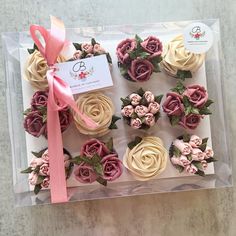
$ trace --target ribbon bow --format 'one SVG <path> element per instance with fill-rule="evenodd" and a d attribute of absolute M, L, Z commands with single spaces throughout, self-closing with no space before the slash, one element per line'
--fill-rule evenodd
<path fill-rule="evenodd" d="M 96 127 L 96 123 L 84 114 L 80 112 L 75 102 L 69 85 L 55 74 L 55 68 L 52 66 L 57 62 L 57 58 L 64 46 L 65 42 L 65 30 L 64 23 L 55 17 L 51 16 L 50 18 L 51 22 L 51 30 L 49 31 L 43 27 L 38 25 L 30 25 L 30 33 L 32 38 L 49 66 L 46 76 L 48 81 L 49 91 L 47 107 L 47 121 L 48 143 L 50 174 L 50 180 L 51 202 L 54 203 L 68 201 L 66 185 L 66 181 L 64 163 L 63 145 L 58 111 L 61 110 L 69 105 L 83 120 L 89 127 Z M 36 30 L 40 33 L 45 42 L 45 48 L 36 35 Z"/>

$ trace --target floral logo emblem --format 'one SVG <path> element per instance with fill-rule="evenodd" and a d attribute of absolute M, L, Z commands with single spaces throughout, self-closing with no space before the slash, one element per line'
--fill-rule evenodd
<path fill-rule="evenodd" d="M 92 75 L 94 71 L 94 68 L 92 67 L 88 70 L 86 67 L 85 62 L 81 61 L 80 61 L 75 64 L 74 65 L 71 72 L 70 73 L 71 77 L 76 80 L 80 80 L 85 79 Z"/>
<path fill-rule="evenodd" d="M 198 40 L 203 37 L 204 37 L 205 33 L 205 31 L 203 31 L 202 33 L 201 28 L 200 26 L 196 26 L 194 27 L 193 27 L 191 32 L 190 33 L 191 37 L 197 40 Z"/>

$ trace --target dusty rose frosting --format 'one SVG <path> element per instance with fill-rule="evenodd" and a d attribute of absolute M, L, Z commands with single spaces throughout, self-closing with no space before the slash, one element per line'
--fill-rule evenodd
<path fill-rule="evenodd" d="M 126 152 L 123 159 L 123 163 L 126 168 L 133 174 L 136 179 L 143 181 L 151 179 L 165 170 L 167 162 L 168 153 L 163 144 L 163 141 L 157 137 L 150 136 L 148 137 L 144 137 L 141 142 L 131 149 L 127 148 Z"/>
<path fill-rule="evenodd" d="M 25 68 L 25 79 L 29 81 L 32 86 L 33 87 L 38 90 L 46 90 L 48 87 L 48 83 L 46 78 L 46 74 L 48 67 L 46 61 L 39 51 L 37 50 L 35 50 L 29 57 L 26 63 Z M 65 58 L 61 56 L 59 56 L 57 60 L 57 62 L 64 62 L 65 60 Z"/>
<path fill-rule="evenodd" d="M 100 137 L 106 134 L 110 131 L 109 126 L 110 126 L 115 109 L 111 99 L 105 95 L 99 92 L 93 92 L 91 93 L 81 94 L 76 101 L 77 105 L 81 111 L 83 113 L 97 123 L 97 128 L 89 128 L 85 123 L 78 115 L 74 114 L 74 118 L 75 124 L 78 130 L 83 134 L 99 137 Z"/>
<path fill-rule="evenodd" d="M 189 51 L 185 49 L 182 35 L 178 35 L 178 36 L 171 40 L 165 47 L 165 49 L 163 55 L 163 60 L 161 63 L 162 66 L 168 74 L 175 77 L 177 75 L 177 71 L 179 70 L 195 72 L 196 71 L 200 68 L 203 63 L 205 58 L 205 54 L 196 54 Z"/>

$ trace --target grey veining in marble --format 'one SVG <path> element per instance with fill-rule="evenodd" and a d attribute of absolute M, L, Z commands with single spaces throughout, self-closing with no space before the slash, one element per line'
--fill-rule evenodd
<path fill-rule="evenodd" d="M 33 235 L 63 235 L 71 236 L 75 235 L 94 236 L 101 235 L 108 236 L 119 235 L 123 236 L 176 235 L 231 236 L 236 235 L 236 187 L 227 189 L 203 190 L 196 192 L 190 192 L 152 195 L 105 200 L 88 201 L 58 205 L 50 205 L 37 207 L 14 208 L 13 203 L 9 138 L 7 123 L 5 92 L 5 84 L 3 64 L 1 56 L 0 73 L 0 96 L 1 118 L 0 127 L 1 131 L 0 140 L 1 147 L 0 168 L 0 236 Z M 225 109 L 229 114 L 231 146 L 232 156 L 236 153 L 236 146 L 232 144 L 236 137 L 236 101 L 234 96 L 236 88 L 236 32 L 235 27 L 236 19 L 235 15 L 236 1 L 232 0 L 171 0 L 141 0 L 121 0 L 117 1 L 111 0 L 86 0 L 82 1 L 70 0 L 0 0 L 0 31 L 19 31 L 28 30 L 30 22 L 49 26 L 48 15 L 52 14 L 61 17 L 68 27 L 108 25 L 131 23 L 141 23 L 195 19 L 219 18 L 221 22 L 222 44 L 224 55 L 222 59 L 222 74 L 225 78 L 226 105 Z"/>

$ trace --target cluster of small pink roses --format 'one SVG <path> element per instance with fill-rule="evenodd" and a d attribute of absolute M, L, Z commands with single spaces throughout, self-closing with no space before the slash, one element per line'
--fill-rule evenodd
<path fill-rule="evenodd" d="M 46 91 L 38 91 L 34 93 L 34 94 L 31 101 L 31 107 L 27 109 L 24 113 L 25 117 L 24 122 L 24 127 L 25 131 L 32 135 L 36 137 L 38 137 L 42 135 L 46 137 L 47 139 L 47 110 L 48 92 Z M 61 132 L 64 132 L 69 126 L 72 120 L 71 112 L 70 111 L 68 107 L 65 108 L 59 111 L 59 117 L 61 129 Z"/>
<path fill-rule="evenodd" d="M 144 91 L 144 90 L 140 88 L 137 92 L 131 94 L 125 98 L 121 98 L 122 102 L 123 102 L 122 107 L 121 113 L 124 119 L 132 128 L 137 129 L 145 129 L 150 128 L 150 127 L 155 125 L 160 116 L 160 104 L 162 97 L 162 95 L 158 96 L 154 96 L 153 92 L 148 91 Z"/>
<path fill-rule="evenodd" d="M 166 99 L 163 104 L 163 110 L 168 116 L 172 125 L 176 125 L 178 124 L 184 127 L 184 128 L 193 129 L 197 128 L 202 118 L 204 118 L 204 115 L 210 115 L 211 113 L 208 107 L 214 102 L 208 98 L 208 94 L 206 90 L 203 86 L 199 85 L 191 85 L 186 87 L 180 82 L 178 82 L 177 86 L 171 90 L 173 91 L 166 94 Z"/>
<path fill-rule="evenodd" d="M 214 154 L 213 149 L 208 146 L 207 145 L 208 138 L 202 139 L 196 135 L 192 135 L 186 134 L 182 136 L 181 136 L 175 140 L 172 144 L 170 148 L 170 155 L 171 161 L 174 166 L 179 169 L 180 172 L 185 171 L 188 173 L 193 174 L 197 174 L 203 176 L 205 175 L 204 170 L 206 170 L 208 163 L 216 161 L 217 160 L 213 158 Z"/>
<path fill-rule="evenodd" d="M 35 156 L 35 158 L 31 160 L 30 165 L 27 169 L 26 169 L 20 172 L 23 173 L 29 174 L 28 180 L 31 185 L 35 186 L 34 189 L 35 194 L 36 194 L 43 188 L 48 188 L 50 184 L 49 160 L 48 150 L 49 149 L 44 149 L 38 153 L 34 152 L 32 152 Z M 68 151 L 64 149 L 64 161 L 66 176 L 66 178 L 69 178 L 73 165 L 74 164 L 70 162 L 71 157 Z"/>
<path fill-rule="evenodd" d="M 84 43 L 78 44 L 80 43 L 73 43 L 74 47 L 75 47 L 76 51 L 73 56 L 73 60 L 80 59 L 82 59 L 90 57 L 97 56 L 105 54 L 107 58 L 108 62 L 108 63 L 112 64 L 112 60 L 109 53 L 105 51 L 105 50 L 100 44 L 96 42 L 94 38 L 92 38 L 91 41 L 91 43 Z"/>
<path fill-rule="evenodd" d="M 90 139 L 83 145 L 81 149 L 80 156 L 73 158 L 72 162 L 76 165 L 74 173 L 76 180 L 82 183 L 91 183 L 96 181 L 103 185 L 107 186 L 107 181 L 113 181 L 118 178 L 119 178 L 122 173 L 122 162 L 119 160 L 118 155 L 113 148 L 113 142 L 111 138 L 106 144 L 102 142 L 97 139 Z"/>
<path fill-rule="evenodd" d="M 161 62 L 162 58 L 161 56 L 163 48 L 161 41 L 157 38 L 153 36 L 150 36 L 143 41 L 137 34 L 134 39 L 127 39 L 120 42 L 117 47 L 116 52 L 118 59 L 118 65 L 120 69 L 121 74 L 127 79 L 136 82 L 143 82 L 149 80 L 152 73 L 160 71 L 159 66 L 160 61 Z"/>

